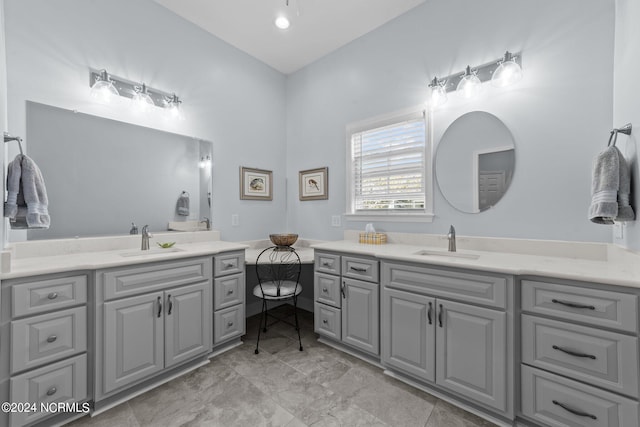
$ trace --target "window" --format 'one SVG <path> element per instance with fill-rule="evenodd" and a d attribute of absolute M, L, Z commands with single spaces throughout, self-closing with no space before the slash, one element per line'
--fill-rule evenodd
<path fill-rule="evenodd" d="M 350 179 L 349 203 L 352 217 L 386 216 L 391 221 L 393 216 L 416 219 L 420 218 L 428 220 L 432 219 L 430 145 L 427 129 L 426 112 L 413 110 L 413 112 L 396 114 L 349 126 L 348 137 L 349 152 L 348 161 L 348 172 Z"/>

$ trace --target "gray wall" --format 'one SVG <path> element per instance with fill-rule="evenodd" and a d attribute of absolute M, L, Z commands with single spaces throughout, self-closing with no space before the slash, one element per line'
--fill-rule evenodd
<path fill-rule="evenodd" d="M 525 78 L 519 85 L 508 90 L 499 90 L 486 84 L 482 96 L 470 102 L 450 96 L 449 103 L 433 115 L 434 141 L 438 141 L 446 128 L 453 120 L 468 111 L 483 110 L 498 116 L 512 132 L 516 142 L 516 171 L 510 189 L 495 209 L 476 215 L 460 213 L 448 205 L 436 188 L 434 204 L 436 217 L 432 224 L 375 223 L 377 229 L 405 232 L 446 233 L 451 222 L 462 235 L 611 242 L 610 229 L 589 223 L 587 217 L 590 195 L 592 157 L 605 145 L 612 119 L 614 10 L 613 0 L 531 0 L 429 1 L 288 77 L 287 83 L 287 175 L 290 183 L 296 182 L 298 170 L 329 166 L 329 200 L 300 202 L 296 185 L 288 185 L 288 228 L 308 238 L 341 239 L 343 229 L 331 227 L 331 216 L 345 213 L 345 126 L 349 123 L 423 103 L 427 95 L 427 82 L 435 76 L 443 76 L 499 58 L 507 49 L 513 52 L 523 51 Z M 364 229 L 364 222 L 347 223 L 348 228 Z"/>
<path fill-rule="evenodd" d="M 150 0 L 100 2 L 95 0 L 5 0 L 7 56 L 9 88 L 8 93 L 9 128 L 18 135 L 25 132 L 25 104 L 28 100 L 213 141 L 213 227 L 221 230 L 224 240 L 264 239 L 270 230 L 283 230 L 285 225 L 285 103 L 285 76 L 189 23 Z M 112 74 L 162 90 L 177 93 L 182 99 L 186 120 L 182 122 L 166 122 L 160 109 L 145 117 L 129 113 L 127 98 L 110 106 L 98 105 L 89 98 L 89 67 L 106 69 Z M 239 169 L 240 165 L 274 170 L 274 198 L 271 202 L 239 200 Z M 239 213 L 241 227 L 231 227 L 231 213 Z M 58 152 L 61 167 L 66 161 L 66 155 L 63 151 Z M 12 159 L 16 151 L 11 149 L 9 154 Z"/>
<path fill-rule="evenodd" d="M 634 127 L 634 131 L 630 137 L 620 136 L 617 145 L 625 155 L 630 162 L 632 174 L 632 204 L 636 214 L 636 218 L 640 218 L 640 165 L 638 159 L 640 138 L 640 92 L 640 2 L 636 0 L 616 0 L 616 15 L 615 50 L 613 127 L 618 127 L 631 122 Z M 623 228 L 624 237 L 620 239 L 614 238 L 614 242 L 635 251 L 640 251 L 640 225 L 637 220 L 629 223 Z"/>

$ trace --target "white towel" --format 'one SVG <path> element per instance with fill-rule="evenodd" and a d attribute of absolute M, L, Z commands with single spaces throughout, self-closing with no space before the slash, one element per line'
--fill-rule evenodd
<path fill-rule="evenodd" d="M 7 180 L 8 197 L 5 206 L 5 216 L 10 219 L 11 228 L 48 229 L 50 225 L 50 217 L 48 211 L 48 198 L 42 173 L 34 161 L 26 155 L 18 155 L 9 165 Z"/>

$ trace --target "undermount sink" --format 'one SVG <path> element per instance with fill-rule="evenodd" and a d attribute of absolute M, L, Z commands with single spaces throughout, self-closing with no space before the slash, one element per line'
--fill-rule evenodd
<path fill-rule="evenodd" d="M 122 253 L 120 253 L 120 256 L 125 257 L 148 256 L 174 252 L 180 252 L 184 250 L 179 248 L 173 247 L 169 248 L 155 248 L 147 250 L 141 250 L 133 251 Z"/>
<path fill-rule="evenodd" d="M 442 257 L 449 258 L 459 258 L 466 259 L 475 260 L 479 259 L 480 255 L 464 253 L 443 251 L 426 250 L 422 250 L 415 253 L 413 255 L 430 256 Z"/>

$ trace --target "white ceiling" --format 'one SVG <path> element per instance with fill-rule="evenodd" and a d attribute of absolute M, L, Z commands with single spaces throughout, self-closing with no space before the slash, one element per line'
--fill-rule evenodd
<path fill-rule="evenodd" d="M 309 64 L 424 2 L 426 0 L 289 0 L 289 6 L 282 0 L 154 0 L 160 4 L 182 17 L 232 45 L 286 74 L 291 73 Z M 280 14 L 286 14 L 292 23 L 288 30 L 281 30 L 274 26 L 274 20 Z"/>

